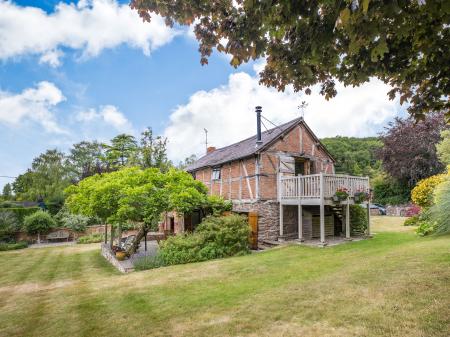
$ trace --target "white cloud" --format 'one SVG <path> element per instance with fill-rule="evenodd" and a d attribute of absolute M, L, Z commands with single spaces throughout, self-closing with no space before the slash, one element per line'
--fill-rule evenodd
<path fill-rule="evenodd" d="M 283 123 L 300 116 L 299 106 L 304 99 L 308 104 L 305 115 L 305 120 L 319 137 L 342 135 L 349 136 L 364 136 L 375 135 L 387 122 L 400 113 L 400 107 L 398 101 L 389 101 L 386 94 L 390 87 L 375 79 L 360 87 L 355 88 L 345 87 L 341 84 L 337 85 L 338 95 L 333 99 L 327 101 L 318 93 L 319 89 L 315 87 L 311 96 L 295 93 L 290 87 L 284 92 L 279 92 L 275 89 L 259 85 L 257 76 L 251 76 L 243 71 L 230 76 L 227 84 L 209 91 L 198 91 L 191 96 L 187 104 L 179 106 L 171 114 L 169 124 L 165 130 L 165 135 L 169 140 L 168 152 L 171 159 L 178 161 L 193 153 L 203 156 L 205 149 L 205 140 L 203 128 L 208 128 L 209 145 L 222 147 L 255 134 L 256 130 L 254 107 L 260 104 L 263 108 L 263 115 L 276 124 Z M 260 70 L 262 64 L 256 64 L 255 70 Z M 267 128 L 273 127 L 266 121 Z"/>
<path fill-rule="evenodd" d="M 87 123 L 87 124 L 99 126 L 99 122 L 106 125 L 114 127 L 117 131 L 127 133 L 133 133 L 133 128 L 131 122 L 127 119 L 123 113 L 119 111 L 117 107 L 110 105 L 99 107 L 98 111 L 95 109 L 90 109 L 86 111 L 81 111 L 76 114 L 75 118 L 78 122 Z"/>
<path fill-rule="evenodd" d="M 55 115 L 52 109 L 58 104 L 65 100 L 65 98 L 60 90 L 52 83 L 44 81 L 37 84 L 36 88 L 29 88 L 18 94 L 14 94 L 9 92 L 0 91 L 0 123 L 12 126 L 17 126 L 26 121 L 32 121 L 43 126 L 47 132 L 56 133 L 67 133 L 64 129 L 60 127 L 56 121 Z"/>
<path fill-rule="evenodd" d="M 39 63 L 42 64 L 47 64 L 55 68 L 60 66 L 61 64 L 61 59 L 64 54 L 63 52 L 57 49 L 55 50 L 51 50 L 44 53 L 40 58 Z"/>
<path fill-rule="evenodd" d="M 41 55 L 40 62 L 56 66 L 60 64 L 61 51 L 57 48 L 66 47 L 81 50 L 83 57 L 92 57 L 97 55 L 106 48 L 113 48 L 125 43 L 132 47 L 141 49 L 145 55 L 149 55 L 151 51 L 171 41 L 179 32 L 166 26 L 160 16 L 153 15 L 151 23 L 143 22 L 136 12 L 126 4 L 118 4 L 116 0 L 81 0 L 76 4 L 58 3 L 53 13 L 49 14 L 39 8 L 19 6 L 9 1 L 0 0 L 0 59 L 7 59 L 28 54 L 34 54 Z"/>

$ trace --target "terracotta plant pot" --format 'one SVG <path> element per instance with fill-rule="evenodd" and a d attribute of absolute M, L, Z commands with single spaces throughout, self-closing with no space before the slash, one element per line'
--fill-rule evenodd
<path fill-rule="evenodd" d="M 116 252 L 116 255 L 115 253 L 117 260 L 121 261 L 125 260 L 126 256 L 126 253 L 124 252 Z"/>

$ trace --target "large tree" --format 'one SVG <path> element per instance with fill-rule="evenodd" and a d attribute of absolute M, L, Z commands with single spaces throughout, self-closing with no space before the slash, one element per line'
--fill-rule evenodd
<path fill-rule="evenodd" d="M 26 173 L 19 175 L 13 184 L 14 191 L 19 198 L 23 200 L 36 200 L 43 199 L 46 201 L 57 201 L 59 202 L 63 200 L 63 191 L 71 182 L 73 177 L 66 164 L 65 154 L 55 149 L 49 150 L 35 158 L 32 163 L 32 167 Z"/>
<path fill-rule="evenodd" d="M 78 181 L 83 179 L 96 173 L 101 173 L 108 170 L 107 164 L 104 158 L 104 146 L 96 141 L 91 142 L 83 141 L 73 145 L 67 158 L 67 164 L 74 175 L 75 180 Z"/>
<path fill-rule="evenodd" d="M 160 136 L 154 136 L 152 128 L 149 127 L 141 133 L 140 146 L 141 167 L 146 168 L 158 168 L 163 172 L 168 170 L 172 166 L 171 162 L 167 159 L 167 138 Z"/>
<path fill-rule="evenodd" d="M 194 25 L 194 32 L 200 45 L 201 63 L 205 65 L 214 49 L 232 55 L 231 64 L 235 67 L 252 59 L 266 57 L 267 63 L 260 75 L 262 84 L 284 90 L 287 85 L 292 84 L 295 90 L 304 90 L 308 94 L 312 85 L 321 84 L 321 93 L 328 99 L 336 95 L 335 80 L 354 86 L 366 82 L 372 77 L 378 78 L 394 87 L 389 93 L 391 100 L 398 93 L 402 102 L 409 102 L 409 112 L 417 118 L 422 118 L 425 113 L 444 110 L 448 113 L 450 104 L 446 98 L 450 91 L 449 74 L 450 55 L 447 50 L 450 40 L 450 5 L 448 0 L 401 0 L 397 1 L 363 0 L 272 1 L 235 0 L 131 0 L 131 7 L 137 10 L 144 20 L 150 21 L 152 13 L 162 15 L 168 24 Z"/>
<path fill-rule="evenodd" d="M 440 133 L 446 128 L 443 115 L 441 114 L 429 114 L 425 120 L 416 123 L 412 118 L 402 119 L 398 118 L 390 124 L 380 138 L 384 146 L 379 151 L 379 157 L 382 161 L 383 168 L 388 174 L 396 179 L 401 183 L 407 185 L 412 186 L 420 180 L 444 171 L 445 166 L 439 159 L 436 152 L 436 144 L 441 140 Z"/>
<path fill-rule="evenodd" d="M 3 200 L 11 200 L 13 196 L 12 193 L 12 187 L 10 183 L 6 183 L 3 188 L 2 195 Z"/>
<path fill-rule="evenodd" d="M 110 145 L 105 145 L 106 149 L 106 159 L 110 165 L 112 169 L 117 169 L 122 167 L 136 165 L 138 158 L 138 147 L 137 142 L 134 136 L 126 134 L 120 134 L 112 139 Z"/>
<path fill-rule="evenodd" d="M 105 223 L 116 224 L 120 232 L 121 224 L 130 221 L 141 224 L 134 246 L 130 248 L 130 253 L 135 249 L 140 241 L 150 229 L 156 229 L 158 223 L 161 219 L 163 212 L 169 211 L 188 212 L 205 205 L 207 201 L 207 187 L 200 182 L 193 179 L 191 175 L 185 172 L 173 169 L 164 174 L 158 168 L 151 168 L 143 170 L 138 168 L 125 168 L 118 171 L 90 177 L 83 180 L 77 185 L 73 185 L 66 189 L 67 196 L 66 203 L 71 212 L 88 216 L 97 216 Z"/>

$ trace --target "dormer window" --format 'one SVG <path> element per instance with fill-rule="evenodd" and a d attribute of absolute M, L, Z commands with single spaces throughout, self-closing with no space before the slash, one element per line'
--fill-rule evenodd
<path fill-rule="evenodd" d="M 220 180 L 221 178 L 221 169 L 220 167 L 218 168 L 213 168 L 212 173 L 212 180 Z"/>

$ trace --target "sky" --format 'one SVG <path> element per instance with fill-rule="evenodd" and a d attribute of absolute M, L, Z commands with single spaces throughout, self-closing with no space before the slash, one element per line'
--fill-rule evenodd
<path fill-rule="evenodd" d="M 360 87 L 354 88 L 338 84 L 338 97 L 326 102 L 315 87 L 310 97 L 289 88 L 284 92 L 259 85 L 258 73 L 264 66 L 263 59 L 236 68 L 230 67 L 228 55 L 213 53 L 207 66 L 201 66 L 198 44 L 189 27 L 166 27 L 161 17 L 153 16 L 152 23 L 144 23 L 135 12 L 130 9 L 127 1 L 109 0 L 75 0 L 71 1 L 41 0 L 0 0 L 0 176 L 16 176 L 30 167 L 33 158 L 52 147 L 67 152 L 72 144 L 85 140 L 107 141 L 119 133 L 128 133 L 137 136 L 145 127 L 152 127 L 157 134 L 168 137 L 168 157 L 176 163 L 192 154 L 202 156 L 205 151 L 204 127 L 208 130 L 208 141 L 211 146 L 220 147 L 253 135 L 256 129 L 254 107 L 260 104 L 263 108 L 263 115 L 274 123 L 279 124 L 300 116 L 299 104 L 305 100 L 308 105 L 304 113 L 305 120 L 319 137 L 337 136 L 376 136 L 394 117 L 405 115 L 405 107 L 399 105 L 398 100 L 390 101 L 386 95 L 390 87 L 375 79 Z M 0 187 L 12 179 L 0 177 Z"/>

